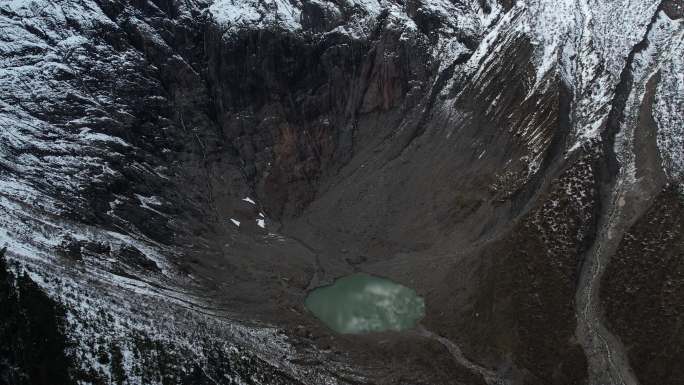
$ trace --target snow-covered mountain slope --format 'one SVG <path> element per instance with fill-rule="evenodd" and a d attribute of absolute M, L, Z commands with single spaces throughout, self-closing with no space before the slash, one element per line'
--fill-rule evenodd
<path fill-rule="evenodd" d="M 206 299 L 194 294 L 192 281 L 178 270 L 180 231 L 166 235 L 165 227 L 173 228 L 168 200 L 158 193 L 173 175 L 174 153 L 167 146 L 173 145 L 167 100 L 155 67 L 148 63 L 144 52 L 127 42 L 125 28 L 145 36 L 149 43 L 170 50 L 161 36 L 136 12 L 116 20 L 108 17 L 106 6 L 117 7 L 124 3 L 29 1 L 13 1 L 0 3 L 0 88 L 1 156 L 0 190 L 1 210 L 0 243 L 8 248 L 8 257 L 67 308 L 67 336 L 75 345 L 69 355 L 75 362 L 73 377 L 81 383 L 151 383 L 163 381 L 188 382 L 193 375 L 206 380 L 220 375 L 223 382 L 291 383 L 290 377 L 306 378 L 310 375 L 294 373 L 283 357 L 291 353 L 287 342 L 270 326 L 243 326 L 226 315 L 227 309 L 214 311 Z M 327 383 L 325 377 L 314 373 L 309 381 Z M 218 365 L 211 363 L 217 353 L 226 360 Z M 170 52 L 169 61 L 184 59 Z M 190 3 L 183 13 L 197 6 Z M 177 16 L 187 20 L 190 13 Z"/>
<path fill-rule="evenodd" d="M 677 1 L 334 0 L 10 0 L 0 2 L 0 241 L 15 272 L 26 271 L 66 312 L 66 331 L 75 383 L 463 383 L 587 383 L 592 384 L 677 383 L 677 374 L 663 374 L 643 363 L 645 343 L 634 335 L 614 301 L 624 287 L 613 281 L 601 292 L 605 269 L 628 270 L 632 265 L 618 265 L 634 226 L 680 214 L 684 169 L 684 9 Z M 424 326 L 432 332 L 351 341 L 331 334 L 312 319 L 301 305 L 307 290 L 356 269 L 380 273 L 413 284 L 429 304 Z M 649 211 L 651 200 L 667 202 L 670 214 Z M 678 229 L 672 228 L 672 251 L 679 256 Z M 455 343 L 464 351 L 453 361 Z"/>

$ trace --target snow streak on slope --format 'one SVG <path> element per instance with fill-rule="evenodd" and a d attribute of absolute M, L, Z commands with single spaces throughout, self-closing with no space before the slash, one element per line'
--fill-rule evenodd
<path fill-rule="evenodd" d="M 270 26 L 279 26 L 285 29 L 293 31 L 301 29 L 300 21 L 302 4 L 298 1 L 292 2 L 284 0 L 278 0 L 271 2 L 266 2 L 246 0 L 217 0 L 211 6 L 209 10 L 212 15 L 218 23 L 223 25 L 232 30 L 237 30 L 241 28 L 264 28 Z"/>
<path fill-rule="evenodd" d="M 666 15 L 661 15 L 658 24 L 655 28 L 656 33 L 673 31 L 666 51 L 661 54 L 662 61 L 659 65 L 660 77 L 656 92 L 653 113 L 658 126 L 657 142 L 663 161 L 663 167 L 669 177 L 684 187 L 684 20 L 671 21 Z"/>
<path fill-rule="evenodd" d="M 415 2 L 416 9 L 410 12 L 409 5 L 402 2 L 390 0 L 347 0 L 340 3 L 321 0 L 305 2 L 322 10 L 325 15 L 338 24 L 327 33 L 341 33 L 358 39 L 367 38 L 380 18 L 386 18 L 387 28 L 416 32 L 417 28 L 414 18 L 416 14 L 427 14 L 440 20 L 440 24 L 435 31 L 440 35 L 440 42 L 437 46 L 438 53 L 446 51 L 444 46 L 455 41 L 456 34 L 478 36 L 491 21 L 500 14 L 501 8 L 498 2 L 492 2 L 487 13 L 483 11 L 482 2 L 475 0 L 452 2 L 443 0 Z M 304 15 L 304 3 L 299 1 L 285 1 L 265 2 L 253 0 L 215 0 L 209 8 L 210 17 L 228 32 L 235 32 L 242 29 L 256 30 L 274 28 L 294 32 L 303 30 L 302 19 Z"/>
<path fill-rule="evenodd" d="M 242 29 L 256 30 L 274 28 L 293 32 L 302 31 L 303 3 L 299 1 L 291 1 L 279 0 L 272 2 L 265 2 L 254 0 L 215 0 L 209 9 L 209 15 L 228 32 L 235 32 Z M 328 15 L 339 19 L 342 14 L 342 9 L 349 9 L 352 14 L 350 23 L 345 23 L 332 31 L 348 34 L 357 38 L 364 38 L 370 31 L 370 27 L 382 11 L 388 11 L 391 18 L 412 24 L 412 20 L 406 15 L 401 6 L 391 1 L 363 0 L 351 0 L 338 4 L 326 1 L 314 1 L 310 3 L 325 10 Z"/>
<path fill-rule="evenodd" d="M 646 1 L 636 2 L 628 0 L 618 0 L 603 2 L 587 2 L 581 5 L 580 12 L 584 24 L 581 30 L 572 32 L 580 34 L 581 38 L 567 54 L 576 55 L 576 59 L 563 71 L 568 73 L 574 87 L 576 107 L 573 138 L 574 148 L 589 140 L 596 139 L 600 133 L 610 110 L 609 102 L 613 99 L 616 87 L 630 51 L 643 37 L 660 1 Z"/>
<path fill-rule="evenodd" d="M 681 124 L 681 115 L 673 114 L 672 118 L 663 120 L 663 113 L 668 111 L 663 102 L 663 98 L 668 101 L 667 105 L 674 110 L 681 106 L 682 91 L 676 88 L 682 86 L 675 81 L 667 84 L 668 70 L 682 62 L 682 41 L 684 37 L 684 20 L 673 21 L 662 10 L 658 15 L 647 37 L 644 41 L 647 46 L 635 53 L 630 70 L 632 78 L 632 88 L 627 100 L 623 118 L 615 142 L 615 153 L 622 168 L 621 173 L 621 179 L 623 183 L 636 183 L 636 150 L 634 140 L 635 132 L 638 128 L 638 122 L 640 118 L 641 105 L 645 100 L 647 82 L 653 77 L 660 73 L 660 79 L 657 85 L 656 95 L 660 95 L 660 99 L 656 98 L 653 110 L 654 117 L 659 126 L 658 131 L 658 144 L 661 155 L 667 159 L 663 167 L 672 177 L 676 177 L 677 173 L 681 168 L 678 163 L 683 145 L 679 142 L 679 151 L 674 150 L 677 144 L 668 141 L 682 138 L 681 125 L 671 124 L 678 119 Z M 663 93 L 663 86 L 671 88 Z"/>
<path fill-rule="evenodd" d="M 604 1 L 568 0 L 553 2 L 536 0 L 518 3 L 492 27 L 466 66 L 466 71 L 472 73 L 477 83 L 488 63 L 496 61 L 499 52 L 520 36 L 527 36 L 535 48 L 534 62 L 537 72 L 535 83 L 531 88 L 530 95 L 542 86 L 544 77 L 550 73 L 557 73 L 572 90 L 574 98 L 574 119 L 569 148 L 574 149 L 590 140 L 597 138 L 610 110 L 610 106 L 622 69 L 631 50 L 643 37 L 648 25 L 660 2 L 656 0 L 641 1 L 621 0 Z"/>
<path fill-rule="evenodd" d="M 84 204 L 80 194 L 85 182 L 111 177 L 114 172 L 108 165 L 108 159 L 117 156 L 108 147 L 117 148 L 122 151 L 128 146 L 122 139 L 102 133 L 93 132 L 91 125 L 104 122 L 115 124 L 117 118 L 112 111 L 123 117 L 127 112 L 106 93 L 91 93 L 84 85 L 91 81 L 82 77 L 83 65 L 111 65 L 125 70 L 130 59 L 94 46 L 86 37 L 74 34 L 66 27 L 68 22 L 75 22 L 85 29 L 91 29 L 96 24 L 112 27 L 113 23 L 104 16 L 93 2 L 63 7 L 50 2 L 28 1 L 16 1 L 0 6 L 3 12 L 14 16 L 0 16 L 1 41 L 0 46 L 0 139 L 0 147 L 2 171 L 0 175 L 0 194 L 3 199 L 2 208 L 6 222 L 4 240 L 15 246 L 32 244 L 39 248 L 50 248 L 59 242 L 54 222 L 66 213 L 69 205 Z M 87 50 L 94 50 L 100 58 L 108 57 L 104 62 L 88 63 Z M 46 230 L 45 239 L 35 238 L 34 223 L 37 219 L 43 223 L 36 228 Z M 67 116 L 71 112 L 76 112 L 83 117 L 74 121 Z M 31 213 L 31 209 L 38 209 L 39 213 Z"/>

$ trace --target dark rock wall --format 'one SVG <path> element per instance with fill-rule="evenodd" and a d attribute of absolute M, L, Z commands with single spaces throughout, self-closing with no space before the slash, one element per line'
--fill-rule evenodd
<path fill-rule="evenodd" d="M 421 35 L 401 40 L 401 31 L 388 29 L 382 14 L 369 38 L 360 40 L 338 33 L 316 34 L 318 26 L 297 34 L 278 29 L 244 30 L 228 34 L 200 13 L 191 20 L 179 17 L 179 4 L 170 1 L 162 4 L 132 3 L 126 7 L 103 1 L 101 6 L 123 30 L 110 38 L 123 50 L 134 48 L 147 61 L 137 64 L 144 79 L 127 87 L 118 87 L 120 97 L 134 100 L 141 112 L 131 114 L 139 118 L 123 129 L 121 134 L 140 147 L 140 154 L 150 154 L 139 163 L 166 164 L 176 175 L 174 188 L 158 177 L 144 176 L 146 181 L 157 180 L 158 185 L 134 186 L 122 179 L 118 190 L 163 191 L 168 199 L 180 205 L 174 214 L 188 212 L 215 219 L 233 208 L 229 200 L 218 196 L 254 193 L 274 218 L 297 216 L 316 196 L 321 186 L 364 146 L 386 136 L 394 127 L 387 122 L 398 121 L 398 109 L 408 109 L 417 102 L 416 82 L 425 93 L 433 71 L 427 40 Z M 324 15 L 312 15 L 311 24 L 326 24 Z M 152 32 L 137 21 L 140 13 Z M 147 90 L 145 97 L 137 93 L 138 87 Z M 192 223 L 206 231 L 207 223 Z M 158 227 L 170 227 L 161 218 Z M 136 217 L 129 209 L 123 217 Z M 183 233 L 183 229 L 172 227 L 172 232 Z M 140 172 L 127 165 L 128 173 Z M 99 190 L 113 189 L 108 184 Z"/>
<path fill-rule="evenodd" d="M 384 30 L 380 20 L 377 33 L 367 41 L 356 40 L 341 34 L 295 34 L 274 30 L 244 31 L 227 37 L 215 26 L 208 26 L 206 46 L 208 58 L 208 83 L 225 142 L 233 146 L 240 156 L 244 175 L 274 216 L 296 216 L 314 199 L 323 179 L 339 170 L 366 143 L 383 134 L 382 129 L 373 123 L 364 123 L 366 119 L 382 119 L 403 104 L 412 81 L 428 79 L 429 67 L 420 59 L 427 57 L 426 47 L 422 47 L 419 41 L 399 41 L 399 33 Z"/>

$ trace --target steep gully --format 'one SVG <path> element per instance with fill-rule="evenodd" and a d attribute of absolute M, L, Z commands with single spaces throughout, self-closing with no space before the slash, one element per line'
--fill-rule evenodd
<path fill-rule="evenodd" d="M 653 194 L 657 192 L 657 186 L 645 187 L 642 183 L 629 181 L 624 169 L 617 161 L 615 151 L 616 135 L 624 118 L 627 100 L 635 85 L 631 74 L 635 54 L 646 48 L 648 41 L 647 37 L 663 7 L 663 2 L 653 15 L 642 40 L 634 46 L 628 56 L 616 90 L 616 94 L 603 138 L 602 148 L 604 164 L 599 166 L 607 183 L 599 187 L 602 203 L 602 212 L 598 221 L 599 226 L 593 245 L 587 253 L 582 263 L 575 301 L 577 321 L 576 335 L 585 352 L 589 367 L 589 380 L 591 385 L 638 385 L 639 381 L 630 366 L 626 350 L 618 338 L 610 332 L 604 323 L 602 308 L 599 296 L 601 280 L 608 264 L 615 253 L 630 223 L 648 208 Z M 645 96 L 642 104 L 647 102 Z M 637 134 L 648 135 L 642 132 Z"/>
<path fill-rule="evenodd" d="M 446 348 L 457 363 L 471 371 L 480 375 L 487 385 L 507 385 L 510 383 L 491 370 L 477 364 L 469 360 L 463 353 L 459 346 L 448 339 L 438 335 L 422 326 L 418 326 L 417 330 L 418 334 L 426 338 L 431 339 L 436 341 Z"/>

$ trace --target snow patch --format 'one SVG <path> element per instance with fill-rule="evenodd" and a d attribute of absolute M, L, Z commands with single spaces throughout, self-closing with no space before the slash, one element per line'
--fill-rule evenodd
<path fill-rule="evenodd" d="M 302 27 L 300 22 L 302 5 L 300 1 L 275 0 L 271 2 L 264 2 L 253 0 L 216 0 L 209 8 L 209 12 L 215 21 L 224 28 L 229 31 L 236 31 L 240 29 L 264 29 L 270 27 L 279 27 L 291 31 L 301 30 Z"/>

